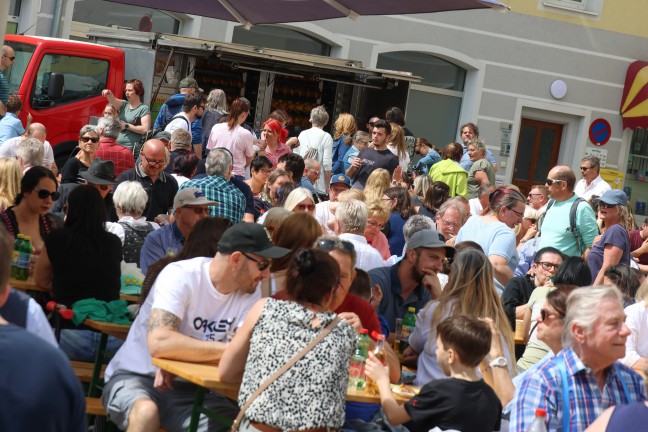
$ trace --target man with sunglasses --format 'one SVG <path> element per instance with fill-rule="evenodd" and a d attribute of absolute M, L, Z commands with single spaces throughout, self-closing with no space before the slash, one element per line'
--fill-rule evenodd
<path fill-rule="evenodd" d="M 140 268 L 145 275 L 149 266 L 165 256 L 177 254 L 182 248 L 186 239 L 196 223 L 200 220 L 209 216 L 210 207 L 218 205 L 220 203 L 208 199 L 200 189 L 193 187 L 188 187 L 178 192 L 174 199 L 173 210 L 174 222 L 150 233 L 144 241 L 140 254 Z"/>
<path fill-rule="evenodd" d="M 5 116 L 6 112 L 6 105 L 8 100 L 9 94 L 9 85 L 7 80 L 4 74 L 7 69 L 12 67 L 15 61 L 15 53 L 13 48 L 7 45 L 4 45 L 2 51 L 2 56 L 0 60 L 0 116 Z"/>
<path fill-rule="evenodd" d="M 572 206 L 579 197 L 574 192 L 574 186 L 576 182 L 575 174 L 570 167 L 560 165 L 551 169 L 547 177 L 545 184 L 548 188 L 551 200 L 547 206 L 547 210 L 539 225 L 540 235 L 539 249 L 549 246 L 556 248 L 567 256 L 586 256 L 595 238 L 598 234 L 598 227 L 595 214 L 591 206 L 584 200 L 576 204 L 574 226 L 570 215 Z"/>
<path fill-rule="evenodd" d="M 574 191 L 580 197 L 588 201 L 594 196 L 600 197 L 606 191 L 611 189 L 610 185 L 602 179 L 599 173 L 600 171 L 600 159 L 595 156 L 587 156 L 581 160 L 580 169 L 582 177 L 575 186 Z"/>
<path fill-rule="evenodd" d="M 243 222 L 228 228 L 220 239 L 215 257 L 200 257 L 170 264 L 165 267 L 157 278 L 132 327 L 125 342 L 108 366 L 105 373 L 106 384 L 103 394 L 103 402 L 110 420 L 122 430 L 156 431 L 161 427 L 168 430 L 186 430 L 189 424 L 196 392 L 198 387 L 157 370 L 151 363 L 153 357 L 199 362 L 215 363 L 220 359 L 228 341 L 228 335 L 236 331 L 251 308 L 262 297 L 257 285 L 268 276 L 271 259 L 284 257 L 290 250 L 274 246 L 263 225 Z M 203 405 L 226 418 L 234 419 L 239 410 L 235 402 L 214 392 L 208 392 Z M 215 426 L 204 416 L 200 417 L 198 431 L 214 430 Z M 190 192 L 185 189 L 178 194 Z"/>
<path fill-rule="evenodd" d="M 124 171 L 117 179 L 117 185 L 124 181 L 139 181 L 150 196 L 143 214 L 148 221 L 154 221 L 157 216 L 161 214 L 166 215 L 173 206 L 173 201 L 178 189 L 177 181 L 170 175 L 163 171 L 168 162 L 168 151 L 163 141 L 156 139 L 150 139 L 144 143 L 140 154 L 141 158 L 140 162 L 136 164 L 134 168 Z"/>

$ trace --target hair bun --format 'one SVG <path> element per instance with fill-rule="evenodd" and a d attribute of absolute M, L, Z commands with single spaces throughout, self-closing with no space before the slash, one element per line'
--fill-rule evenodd
<path fill-rule="evenodd" d="M 314 270 L 315 266 L 315 259 L 314 255 L 312 251 L 308 249 L 304 249 L 296 254 L 295 260 L 300 275 L 304 276 L 310 273 Z"/>

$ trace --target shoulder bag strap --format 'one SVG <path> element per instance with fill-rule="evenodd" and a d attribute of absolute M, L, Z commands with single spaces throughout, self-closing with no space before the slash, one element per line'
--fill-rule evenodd
<path fill-rule="evenodd" d="M 240 411 L 233 423 L 230 432 L 237 432 L 245 412 L 256 398 L 273 382 L 283 374 L 297 362 L 302 358 L 325 337 L 330 333 L 340 320 L 339 316 L 336 316 L 330 324 L 323 330 L 302 350 L 294 356 L 262 384 L 259 387 L 248 399 Z"/>

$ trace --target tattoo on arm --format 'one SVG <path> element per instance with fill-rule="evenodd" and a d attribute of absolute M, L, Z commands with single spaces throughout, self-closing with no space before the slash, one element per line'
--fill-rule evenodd
<path fill-rule="evenodd" d="M 155 308 L 151 310 L 151 314 L 148 323 L 147 330 L 149 334 L 156 329 L 161 328 L 169 328 L 173 330 L 178 330 L 181 322 L 180 318 L 171 313 L 161 309 L 155 309 Z"/>

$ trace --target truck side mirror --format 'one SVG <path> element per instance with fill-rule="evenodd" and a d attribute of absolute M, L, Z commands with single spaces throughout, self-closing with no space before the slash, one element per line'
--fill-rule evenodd
<path fill-rule="evenodd" d="M 64 92 L 64 74 L 52 72 L 49 77 L 48 86 L 48 99 L 53 100 L 62 99 Z"/>

